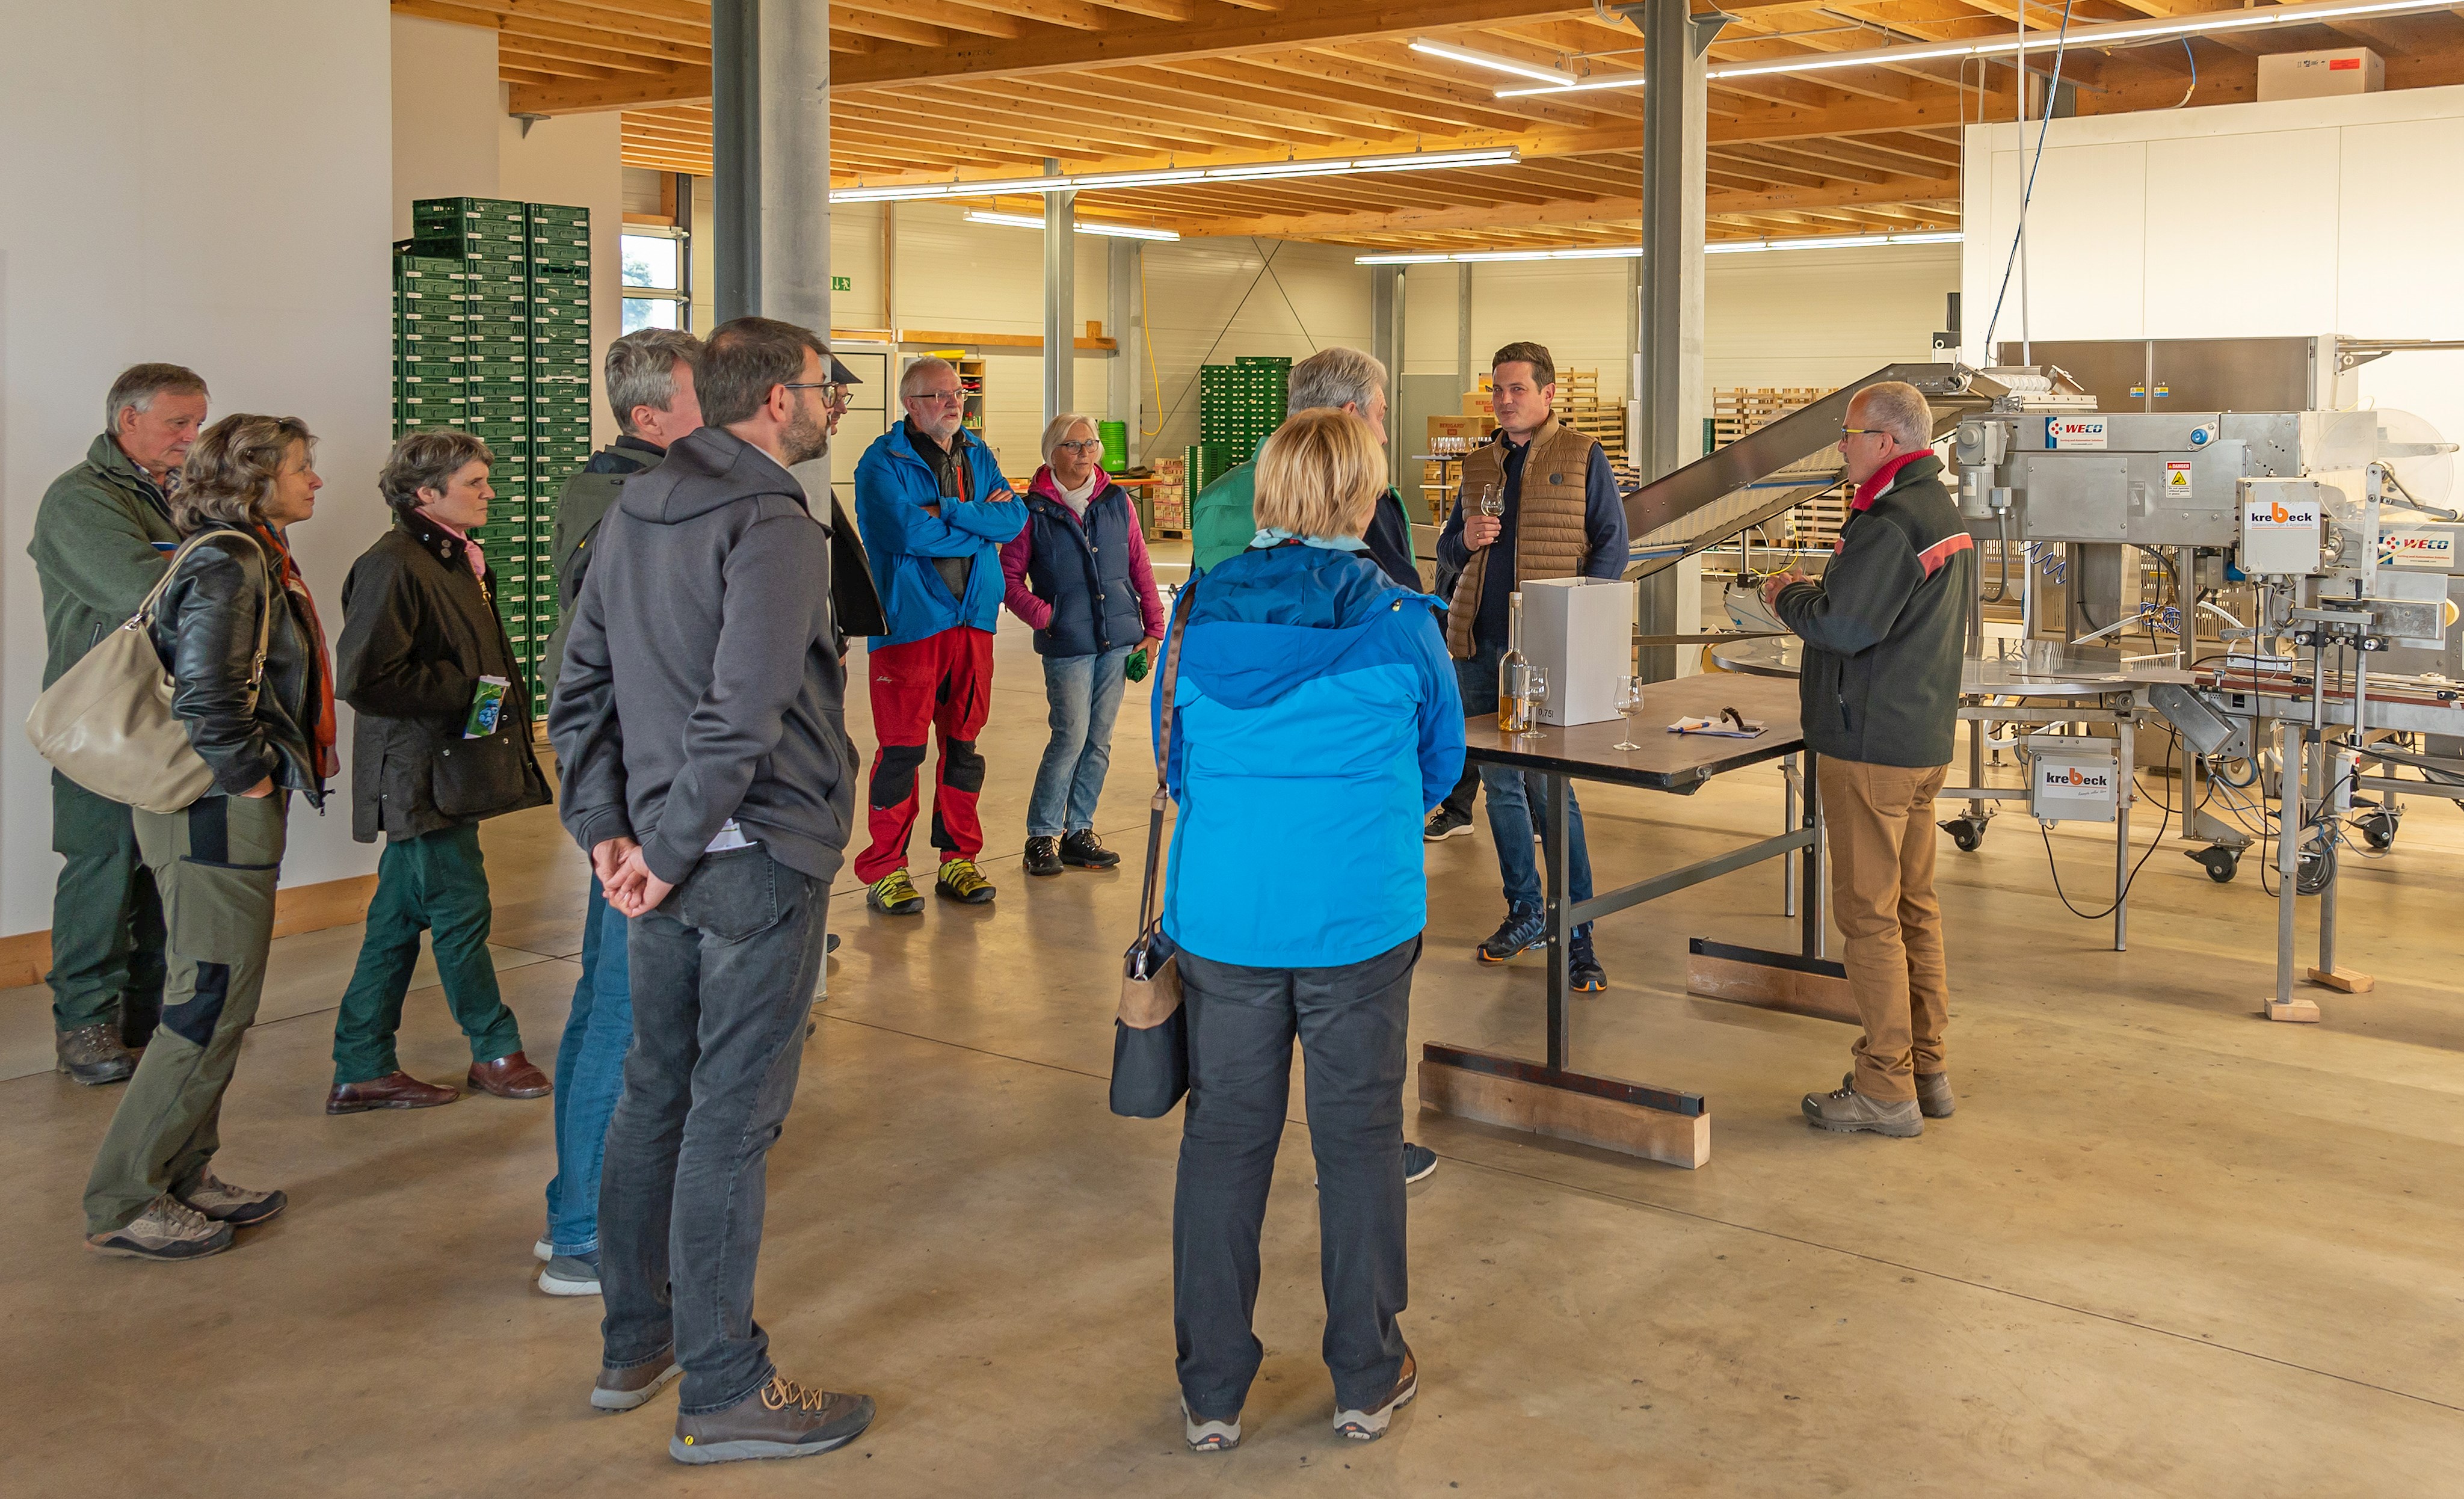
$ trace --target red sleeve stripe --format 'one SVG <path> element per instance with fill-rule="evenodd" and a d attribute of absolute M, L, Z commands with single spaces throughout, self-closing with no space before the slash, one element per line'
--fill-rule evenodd
<path fill-rule="evenodd" d="M 1961 552 L 1972 549 L 1974 540 L 1969 534 L 1962 532 L 1946 539 L 1920 552 L 1920 561 L 1927 579 L 1931 579 L 1951 558 Z"/>

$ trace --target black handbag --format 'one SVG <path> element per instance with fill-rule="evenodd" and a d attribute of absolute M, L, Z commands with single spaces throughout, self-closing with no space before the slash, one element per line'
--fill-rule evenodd
<path fill-rule="evenodd" d="M 1126 953 L 1120 1003 L 1116 1016 L 1110 1104 L 1112 1113 L 1126 1117 L 1157 1118 L 1172 1111 L 1189 1088 L 1187 1017 L 1182 999 L 1176 946 L 1160 928 L 1157 893 L 1167 796 L 1166 783 L 1180 641 L 1167 639 L 1155 690 L 1162 696 L 1156 750 L 1157 783 L 1152 798 L 1138 935 Z M 1182 585 L 1172 619 L 1184 640 L 1193 583 Z"/>

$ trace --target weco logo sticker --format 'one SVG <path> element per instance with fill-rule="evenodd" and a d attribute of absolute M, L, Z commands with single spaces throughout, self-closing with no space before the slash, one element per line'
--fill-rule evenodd
<path fill-rule="evenodd" d="M 2103 450 L 2108 447 L 2106 420 L 2101 416 L 2082 417 L 2048 417 L 2047 422 L 2047 447 L 2059 450 Z"/>

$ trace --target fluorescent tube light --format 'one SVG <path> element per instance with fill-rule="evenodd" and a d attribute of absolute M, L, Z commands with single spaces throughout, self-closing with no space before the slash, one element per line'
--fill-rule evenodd
<path fill-rule="evenodd" d="M 1623 258 L 1640 258 L 1644 247 L 1635 245 L 1446 253 L 1377 253 L 1355 256 L 1355 265 L 1398 265 L 1443 262 L 1463 263 Z M 1798 250 L 1872 248 L 1883 245 L 1958 243 L 1965 237 L 1959 231 L 1715 241 L 1705 245 L 1705 254 Z"/>
<path fill-rule="evenodd" d="M 1705 76 L 1711 80 L 1901 64 L 1947 58 L 1994 57 L 2052 53 L 2058 46 L 2087 50 L 2144 40 L 2285 25 L 2318 24 L 2343 18 L 2438 11 L 2454 8 L 2452 0 L 2315 0 L 2307 4 L 2278 5 L 2070 27 L 2065 37 L 2052 32 L 2033 32 L 2024 38 L 2009 35 L 1759 59 L 1707 67 Z M 1498 89 L 1496 98 L 1538 97 L 1603 89 L 1640 89 L 1642 73 L 1583 78 L 1566 85 Z"/>
<path fill-rule="evenodd" d="M 1203 181 L 1250 181 L 1290 179 L 1345 174 L 1517 164 L 1521 153 L 1512 146 L 1351 158 L 1287 160 L 1206 168 L 1177 168 L 1012 179 L 990 179 L 842 188 L 829 191 L 830 203 L 904 201 L 946 197 L 980 197 L 1086 189 L 1157 187 Z"/>
<path fill-rule="evenodd" d="M 1073 219 L 1072 228 L 1077 233 L 1158 241 L 1177 241 L 1181 236 L 1176 231 L 1100 221 Z M 1046 228 L 1044 220 L 1035 216 L 977 209 L 968 211 L 964 218 L 969 222 L 1038 230 Z"/>
<path fill-rule="evenodd" d="M 1570 84 L 1578 81 L 1575 76 L 1560 68 L 1525 62 L 1518 59 L 1461 47 L 1424 37 L 1415 37 L 1408 44 L 1410 51 L 1533 79 L 1552 85 Z"/>

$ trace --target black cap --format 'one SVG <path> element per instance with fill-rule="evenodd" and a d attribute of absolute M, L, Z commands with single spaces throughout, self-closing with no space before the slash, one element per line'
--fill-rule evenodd
<path fill-rule="evenodd" d="M 832 383 L 843 385 L 850 385 L 862 383 L 858 377 L 841 361 L 834 356 L 830 357 L 830 379 Z"/>

